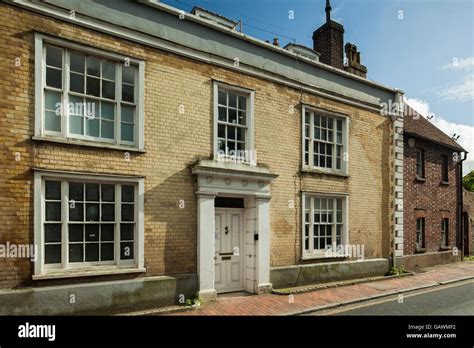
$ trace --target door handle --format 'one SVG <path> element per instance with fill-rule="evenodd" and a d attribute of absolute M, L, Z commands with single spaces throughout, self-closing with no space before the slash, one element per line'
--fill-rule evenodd
<path fill-rule="evenodd" d="M 226 226 L 225 229 L 225 234 L 227 235 L 229 231 L 228 228 L 228 226 Z"/>

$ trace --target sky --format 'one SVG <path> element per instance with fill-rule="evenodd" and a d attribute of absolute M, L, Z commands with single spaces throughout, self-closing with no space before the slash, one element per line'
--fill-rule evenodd
<path fill-rule="evenodd" d="M 350 42 L 358 46 L 362 62 L 368 69 L 368 78 L 384 85 L 404 90 L 406 102 L 423 115 L 434 115 L 431 121 L 451 137 L 454 133 L 460 135 L 458 143 L 470 152 L 464 171 L 474 170 L 474 0 L 331 0 L 331 18 L 345 26 L 344 42 Z M 161 0 L 167 4 L 189 12 L 195 4 L 235 20 L 242 19 L 244 33 L 266 41 L 278 37 L 281 46 L 295 42 L 312 48 L 312 32 L 325 22 L 325 0 Z"/>

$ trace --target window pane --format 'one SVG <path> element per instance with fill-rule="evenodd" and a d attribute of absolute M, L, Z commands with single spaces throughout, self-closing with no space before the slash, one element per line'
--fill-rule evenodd
<path fill-rule="evenodd" d="M 100 79 L 92 77 L 87 76 L 86 92 L 87 95 L 91 95 L 93 96 L 100 97 Z"/>
<path fill-rule="evenodd" d="M 115 118 L 114 116 L 115 112 L 115 108 L 113 103 L 105 102 L 101 102 L 101 118 L 109 120 L 114 120 Z"/>
<path fill-rule="evenodd" d="M 93 203 L 95 204 L 86 204 L 86 221 L 99 221 L 99 204 Z"/>
<path fill-rule="evenodd" d="M 61 242 L 61 224 L 46 224 L 44 225 L 45 231 L 45 243 L 57 242 Z"/>
<path fill-rule="evenodd" d="M 69 244 L 69 262 L 83 262 L 83 256 L 84 258 L 83 252 L 84 254 L 84 248 L 83 244 Z"/>
<path fill-rule="evenodd" d="M 61 221 L 61 203 L 59 202 L 46 202 L 46 221 Z"/>
<path fill-rule="evenodd" d="M 130 185 L 123 185 L 122 188 L 122 202 L 134 202 L 134 186 Z"/>
<path fill-rule="evenodd" d="M 237 111 L 234 109 L 230 109 L 228 110 L 229 116 L 228 122 L 231 123 L 237 123 Z"/>
<path fill-rule="evenodd" d="M 224 107 L 219 107 L 218 110 L 218 120 L 224 122 L 226 122 L 227 118 L 226 113 L 226 108 Z"/>
<path fill-rule="evenodd" d="M 62 81 L 63 75 L 62 70 L 60 70 L 52 68 L 46 68 L 46 86 L 57 88 L 61 89 L 63 85 Z"/>
<path fill-rule="evenodd" d="M 69 204 L 69 221 L 84 221 L 83 210 L 83 203 L 77 203 L 73 204 Z"/>
<path fill-rule="evenodd" d="M 219 90 L 218 93 L 218 104 L 225 105 L 227 105 L 227 93 L 224 91 Z"/>
<path fill-rule="evenodd" d="M 241 141 L 245 141 L 245 130 L 239 127 L 238 129 L 237 127 L 237 140 Z"/>
<path fill-rule="evenodd" d="M 45 264 L 61 263 L 61 244 L 55 244 L 53 245 L 45 245 Z"/>
<path fill-rule="evenodd" d="M 112 62 L 104 60 L 102 60 L 102 77 L 111 80 L 115 80 L 115 64 Z"/>
<path fill-rule="evenodd" d="M 86 200 L 89 201 L 99 201 L 99 184 L 86 184 Z"/>
<path fill-rule="evenodd" d="M 106 121 L 101 120 L 101 136 L 102 138 L 113 139 L 115 138 L 115 135 L 114 122 Z"/>
<path fill-rule="evenodd" d="M 130 124 L 122 123 L 121 126 L 121 139 L 127 141 L 133 142 L 134 140 L 134 125 Z"/>
<path fill-rule="evenodd" d="M 59 181 L 46 181 L 45 184 L 45 198 L 48 200 L 60 200 L 61 198 L 61 182 Z"/>
<path fill-rule="evenodd" d="M 134 87 L 135 86 L 131 85 L 122 84 L 122 99 L 123 101 L 132 102 L 133 104 L 134 100 Z"/>
<path fill-rule="evenodd" d="M 120 240 L 123 241 L 129 241 L 134 240 L 134 224 L 120 224 Z"/>
<path fill-rule="evenodd" d="M 85 63 L 85 57 L 84 55 L 73 52 L 71 52 L 70 55 L 70 70 L 76 72 L 78 72 L 84 74 L 84 70 L 85 66 L 84 61 Z"/>
<path fill-rule="evenodd" d="M 99 225 L 97 224 L 86 224 L 85 227 L 85 240 L 88 241 L 98 241 L 99 239 Z"/>
<path fill-rule="evenodd" d="M 51 111 L 45 111 L 45 129 L 47 130 L 60 132 L 61 130 L 61 116 L 57 115 L 55 112 Z"/>
<path fill-rule="evenodd" d="M 115 205 L 113 204 L 103 204 L 101 208 L 102 208 L 102 221 L 114 221 L 115 219 Z"/>
<path fill-rule="evenodd" d="M 86 118 L 86 134 L 93 137 L 99 137 L 99 119 L 95 118 L 91 119 L 90 118 Z"/>
<path fill-rule="evenodd" d="M 98 118 L 99 112 L 99 102 L 92 99 L 86 99 L 83 107 L 84 111 L 84 115 L 91 119 L 94 118 Z"/>
<path fill-rule="evenodd" d="M 114 244 L 112 243 L 102 243 L 101 246 L 101 261 L 109 261 L 114 260 Z"/>
<path fill-rule="evenodd" d="M 227 139 L 235 140 L 236 131 L 236 127 L 234 127 L 228 126 L 227 129 Z"/>
<path fill-rule="evenodd" d="M 112 224 L 102 224 L 101 227 L 101 241 L 114 241 L 114 225 Z"/>
<path fill-rule="evenodd" d="M 51 46 L 46 46 L 46 64 L 50 66 L 59 67 L 57 68 L 62 68 L 62 54 L 63 50 L 60 48 L 55 47 Z"/>
<path fill-rule="evenodd" d="M 90 243 L 86 244 L 86 254 L 85 261 L 90 262 L 99 261 L 99 244 L 97 243 Z"/>
<path fill-rule="evenodd" d="M 134 123 L 134 113 L 135 107 L 131 106 L 123 105 L 121 107 L 121 117 L 122 122 Z"/>
<path fill-rule="evenodd" d="M 88 57 L 86 58 L 87 66 L 87 74 L 92 76 L 96 76 L 99 77 L 100 75 L 100 60 L 94 57 Z"/>
<path fill-rule="evenodd" d="M 123 66 L 122 71 L 122 82 L 133 84 L 135 83 L 135 67 L 131 66 Z"/>
<path fill-rule="evenodd" d="M 134 221 L 134 205 L 132 204 L 122 204 L 121 209 L 121 213 L 122 221 Z"/>
<path fill-rule="evenodd" d="M 75 92 L 83 94 L 84 92 L 84 75 L 82 75 L 74 73 L 71 72 L 70 77 L 70 90 Z"/>
<path fill-rule="evenodd" d="M 69 242 L 82 242 L 84 241 L 83 226 L 85 225 L 79 224 L 69 224 Z"/>
<path fill-rule="evenodd" d="M 61 115 L 61 93 L 45 90 L 45 109 L 48 110 L 52 111 L 56 111 L 57 115 Z"/>
<path fill-rule="evenodd" d="M 69 184 L 69 199 L 73 201 L 82 201 L 83 199 L 83 183 L 79 183 L 71 182 Z"/>
<path fill-rule="evenodd" d="M 246 125 L 246 113 L 242 111 L 238 111 L 238 123 L 242 125 Z"/>
<path fill-rule="evenodd" d="M 114 202 L 115 196 L 115 185 L 103 184 L 101 186 L 101 200 L 104 202 Z"/>
<path fill-rule="evenodd" d="M 229 103 L 229 107 L 231 107 L 236 108 L 237 106 L 237 96 L 235 94 L 229 93 L 228 92 Z"/>
<path fill-rule="evenodd" d="M 218 137 L 221 138 L 225 138 L 225 130 L 226 126 L 224 125 L 218 125 Z"/>
<path fill-rule="evenodd" d="M 244 96 L 239 96 L 238 99 L 238 108 L 245 111 L 246 110 L 246 106 L 247 98 L 243 97 Z"/>
<path fill-rule="evenodd" d="M 135 244 L 132 242 L 121 242 L 121 249 L 120 251 L 121 259 L 133 259 L 134 257 L 133 248 L 134 248 L 133 244 Z"/>
<path fill-rule="evenodd" d="M 111 99 L 115 99 L 115 83 L 110 81 L 102 80 L 102 97 L 105 98 Z"/>
<path fill-rule="evenodd" d="M 84 118 L 81 116 L 76 116 L 72 115 L 69 119 L 69 131 L 73 134 L 83 135 L 84 133 L 84 127 L 83 122 L 84 124 Z"/>

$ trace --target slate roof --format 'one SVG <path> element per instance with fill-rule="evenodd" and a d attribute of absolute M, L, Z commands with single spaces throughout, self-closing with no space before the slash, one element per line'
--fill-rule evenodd
<path fill-rule="evenodd" d="M 403 128 L 405 134 L 409 134 L 425 140 L 429 141 L 460 151 L 467 151 L 450 137 L 438 128 L 427 119 L 412 108 L 405 104 L 404 113 L 404 124 Z"/>

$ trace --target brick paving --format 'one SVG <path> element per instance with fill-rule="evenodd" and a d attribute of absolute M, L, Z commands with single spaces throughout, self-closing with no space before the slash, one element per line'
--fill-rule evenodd
<path fill-rule="evenodd" d="M 440 282 L 444 282 L 469 277 L 474 277 L 474 262 L 460 262 L 455 264 L 443 265 L 426 269 L 421 273 L 417 273 L 413 276 L 395 278 L 339 287 L 315 290 L 310 292 L 291 295 L 279 295 L 273 294 L 242 296 L 219 296 L 217 301 L 204 304 L 201 308 L 185 312 L 171 313 L 165 315 L 192 315 L 196 316 L 213 315 L 235 316 L 244 315 L 256 316 L 265 315 L 287 315 L 321 306 L 330 305 L 353 300 L 366 299 L 395 291 L 401 291 L 431 285 L 436 285 Z"/>

